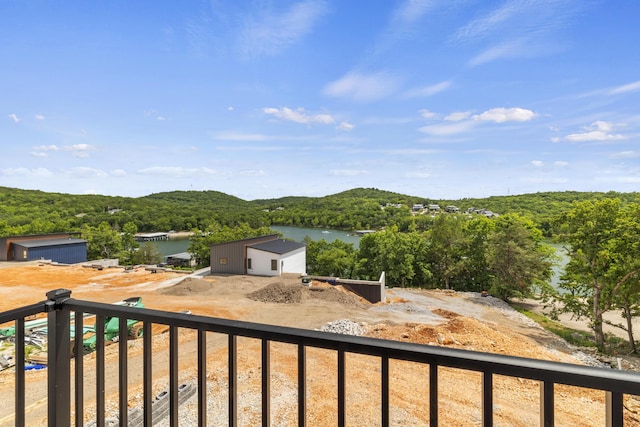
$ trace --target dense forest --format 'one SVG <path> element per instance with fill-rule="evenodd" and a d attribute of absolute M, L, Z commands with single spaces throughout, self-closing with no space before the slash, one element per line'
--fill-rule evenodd
<path fill-rule="evenodd" d="M 454 204 L 464 213 L 470 208 L 486 209 L 499 214 L 514 213 L 531 219 L 546 237 L 551 237 L 551 221 L 572 206 L 573 202 L 616 198 L 625 203 L 640 201 L 640 193 L 554 192 L 492 197 L 481 199 L 441 200 L 406 195 L 375 189 L 360 188 L 322 197 L 292 197 L 247 201 L 216 191 L 179 191 L 159 193 L 136 198 L 95 195 L 75 195 L 0 187 L 0 236 L 49 233 L 64 231 L 81 231 L 83 226 L 97 227 L 103 221 L 118 231 L 125 223 L 133 223 L 140 232 L 179 230 L 204 230 L 212 226 L 235 226 L 244 222 L 254 227 L 285 225 L 311 227 L 324 227 L 347 230 L 379 229 L 396 225 L 402 232 L 410 229 L 427 230 L 432 221 L 431 215 L 412 215 L 411 208 L 414 204 L 439 204 L 442 208 Z"/>
<path fill-rule="evenodd" d="M 122 264 L 158 263 L 161 257 L 152 244 L 139 245 L 134 238 L 137 232 L 181 230 L 194 231 L 189 250 L 201 266 L 208 266 L 210 244 L 271 233 L 271 225 L 283 225 L 378 231 L 362 237 L 358 249 L 344 242 L 307 241 L 307 273 L 347 278 L 376 280 L 384 270 L 388 285 L 489 292 L 503 299 L 532 296 L 559 301 L 563 310 L 591 319 L 596 345 L 602 349 L 605 344 L 603 313 L 619 309 L 627 323 L 613 325 L 627 331 L 632 352 L 636 352 L 632 319 L 640 314 L 640 207 L 640 193 L 552 192 L 460 200 L 436 200 L 373 189 L 360 188 L 322 197 L 292 197 L 247 201 L 216 191 L 175 191 L 134 198 L 93 195 L 75 195 L 0 187 L 0 237 L 59 232 L 79 232 L 87 240 L 88 259 L 118 257 Z M 562 293 L 548 285 L 555 259 L 555 250 L 546 243 L 550 240 L 563 243 L 569 260 L 559 285 Z M 441 209 L 415 209 L 416 205 L 439 205 Z"/>

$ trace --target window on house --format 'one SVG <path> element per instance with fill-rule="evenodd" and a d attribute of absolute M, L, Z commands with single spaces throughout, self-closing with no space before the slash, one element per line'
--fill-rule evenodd
<path fill-rule="evenodd" d="M 227 258 L 220 258 L 219 261 L 220 264 L 226 265 L 227 263 Z"/>
<path fill-rule="evenodd" d="M 252 262 L 251 258 L 248 258 L 247 261 L 247 269 L 252 269 Z"/>
<path fill-rule="evenodd" d="M 277 271 L 278 263 L 276 259 L 272 259 L 271 262 L 271 270 L 273 271 Z"/>

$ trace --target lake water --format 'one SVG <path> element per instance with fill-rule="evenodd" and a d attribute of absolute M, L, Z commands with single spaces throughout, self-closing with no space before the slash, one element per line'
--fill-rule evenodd
<path fill-rule="evenodd" d="M 345 231 L 329 229 L 309 228 L 286 226 L 272 226 L 271 228 L 276 231 L 282 233 L 285 238 L 291 239 L 297 242 L 302 242 L 305 236 L 309 236 L 313 241 L 318 241 L 323 239 L 328 242 L 332 242 L 338 239 L 351 244 L 357 249 L 359 246 L 360 237 L 351 235 Z M 157 247 L 162 256 L 170 255 L 187 251 L 190 242 L 189 239 L 171 239 L 173 240 L 157 241 L 153 242 Z"/>

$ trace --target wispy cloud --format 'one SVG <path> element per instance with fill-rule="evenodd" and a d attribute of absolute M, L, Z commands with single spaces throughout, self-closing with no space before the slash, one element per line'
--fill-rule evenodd
<path fill-rule="evenodd" d="M 36 146 L 32 147 L 31 155 L 38 157 L 47 157 L 49 152 L 69 152 L 75 157 L 82 157 L 80 158 L 88 157 L 90 152 L 96 150 L 97 148 L 89 144 L 77 144 L 64 146 L 60 146 L 54 144 L 50 145 L 46 145 Z"/>
<path fill-rule="evenodd" d="M 45 120 L 45 116 L 41 114 L 36 114 L 34 117 L 35 119 L 40 121 Z"/>
<path fill-rule="evenodd" d="M 217 175 L 219 173 L 214 169 L 204 167 L 198 168 L 190 168 L 179 166 L 158 166 L 140 169 L 136 172 L 141 175 L 164 176 L 171 178 L 178 178 L 193 177 Z"/>
<path fill-rule="evenodd" d="M 633 92 L 640 91 L 640 81 L 636 81 L 631 83 L 619 86 L 609 89 L 605 92 L 608 95 L 613 95 L 624 94 Z"/>
<path fill-rule="evenodd" d="M 526 45 L 525 39 L 505 42 L 487 49 L 469 60 L 468 64 L 473 67 L 494 61 L 499 59 L 517 57 L 525 55 L 528 51 Z"/>
<path fill-rule="evenodd" d="M 20 118 L 15 114 L 11 114 L 7 116 L 15 123 L 19 123 L 20 122 Z"/>
<path fill-rule="evenodd" d="M 426 86 L 413 88 L 408 90 L 404 93 L 404 97 L 407 98 L 430 97 L 439 93 L 445 91 L 451 87 L 453 81 L 447 80 L 435 84 Z"/>
<path fill-rule="evenodd" d="M 491 122 L 499 124 L 507 122 L 524 122 L 532 120 L 536 117 L 536 113 L 532 110 L 521 108 L 492 108 L 480 114 L 471 115 L 471 112 L 454 112 L 444 117 L 443 122 L 422 127 L 419 130 L 424 133 L 434 136 L 444 136 L 457 134 L 467 132 L 471 130 L 477 125 L 483 122 Z"/>
<path fill-rule="evenodd" d="M 62 171 L 68 175 L 76 177 L 89 178 L 102 177 L 106 177 L 109 175 L 102 170 L 94 168 L 86 167 L 73 167 L 75 168 L 66 169 Z"/>
<path fill-rule="evenodd" d="M 53 172 L 46 168 L 4 168 L 0 170 L 0 175 L 9 177 L 10 176 L 40 177 L 40 178 L 53 176 Z"/>
<path fill-rule="evenodd" d="M 294 4 L 286 10 L 281 12 L 266 8 L 260 8 L 245 18 L 241 39 L 242 48 L 245 54 L 250 57 L 262 55 L 275 55 L 293 45 L 310 32 L 319 19 L 328 12 L 328 6 L 324 1 L 316 0 L 308 0 Z"/>
<path fill-rule="evenodd" d="M 333 170 L 329 170 L 329 174 L 335 176 L 356 176 L 366 174 L 369 172 L 365 170 L 351 169 L 331 169 Z"/>
<path fill-rule="evenodd" d="M 384 98 L 394 93 L 399 85 L 398 79 L 392 75 L 386 72 L 382 72 L 371 74 L 364 74 L 357 72 L 351 72 L 337 80 L 329 83 L 325 86 L 323 91 L 326 96 L 351 99 L 356 102 L 370 102 Z"/>
<path fill-rule="evenodd" d="M 614 126 L 612 123 L 601 121 L 596 121 L 589 126 L 584 128 L 584 131 L 570 134 L 565 137 L 565 139 L 572 142 L 608 141 L 614 141 L 627 139 L 626 135 L 612 133 Z"/>
<path fill-rule="evenodd" d="M 279 108 L 268 107 L 261 110 L 266 114 L 280 119 L 302 124 L 323 124 L 327 125 L 335 123 L 335 119 L 329 114 L 308 114 L 302 107 L 294 110 L 287 107 Z"/>

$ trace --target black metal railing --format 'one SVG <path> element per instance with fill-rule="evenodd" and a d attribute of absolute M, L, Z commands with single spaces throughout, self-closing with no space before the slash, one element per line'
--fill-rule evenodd
<path fill-rule="evenodd" d="M 271 426 L 270 344 L 274 342 L 297 345 L 297 391 L 298 425 L 307 426 L 307 348 L 334 350 L 337 355 L 337 426 L 345 426 L 347 413 L 345 358 L 348 353 L 380 357 L 380 426 L 390 426 L 390 363 L 391 359 L 429 365 L 429 378 L 424 379 L 429 388 L 429 425 L 438 426 L 438 369 L 453 368 L 481 373 L 482 378 L 481 409 L 483 426 L 492 426 L 494 421 L 494 376 L 498 375 L 540 381 L 540 426 L 553 426 L 555 421 L 554 400 L 554 385 L 561 384 L 606 391 L 606 422 L 608 426 L 623 426 L 623 398 L 625 394 L 640 395 L 640 375 L 632 372 L 529 359 L 409 343 L 228 320 L 195 315 L 75 300 L 69 290 L 59 289 L 48 293 L 46 301 L 0 314 L 0 324 L 15 322 L 15 426 L 25 426 L 25 376 L 24 372 L 25 318 L 38 313 L 48 313 L 48 362 L 47 421 L 49 426 L 83 426 L 85 422 L 84 389 L 85 372 L 82 354 L 82 333 L 70 334 L 72 312 L 75 331 L 83 331 L 83 317 L 88 313 L 96 315 L 95 374 L 96 400 L 95 426 L 105 426 L 105 354 L 104 319 L 111 317 L 119 318 L 119 337 L 127 336 L 127 319 L 134 319 L 143 322 L 143 381 L 143 426 L 153 426 L 152 353 L 152 325 L 166 325 L 169 329 L 169 425 L 179 426 L 178 412 L 179 402 L 178 328 L 185 328 L 197 331 L 197 389 L 198 425 L 207 425 L 207 332 L 226 334 L 228 349 L 228 426 L 238 426 L 238 366 L 237 359 L 238 337 L 250 337 L 261 341 L 261 364 L 262 426 Z M 129 425 L 127 340 L 121 338 L 118 343 L 118 412 L 120 425 Z M 76 353 L 72 376 L 72 346 Z"/>

